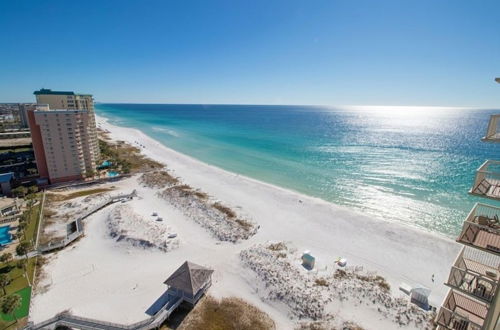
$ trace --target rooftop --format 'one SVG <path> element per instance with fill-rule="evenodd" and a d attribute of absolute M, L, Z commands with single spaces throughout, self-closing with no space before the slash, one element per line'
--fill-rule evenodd
<path fill-rule="evenodd" d="M 17 202 L 16 201 L 14 198 L 10 198 L 2 197 L 4 198 L 0 198 L 0 210 L 10 206 Z"/>
<path fill-rule="evenodd" d="M 179 289 L 189 294 L 194 295 L 200 290 L 210 277 L 213 272 L 213 270 L 204 267 L 193 263 L 186 260 L 164 283 L 174 288 Z"/>
<path fill-rule="evenodd" d="M 14 149 L 18 147 L 31 147 L 32 141 L 31 137 L 22 137 L 22 138 L 2 139 L 0 139 L 0 148 L 10 148 Z"/>
<path fill-rule="evenodd" d="M 7 172 L 9 173 L 4 173 L 0 174 L 0 183 L 4 183 L 10 181 L 12 178 L 13 180 L 13 173 L 11 172 Z"/>
<path fill-rule="evenodd" d="M 72 95 L 89 96 L 93 96 L 90 94 L 77 94 L 72 91 L 52 91 L 51 89 L 47 89 L 43 88 L 39 90 L 34 92 L 34 95 Z"/>

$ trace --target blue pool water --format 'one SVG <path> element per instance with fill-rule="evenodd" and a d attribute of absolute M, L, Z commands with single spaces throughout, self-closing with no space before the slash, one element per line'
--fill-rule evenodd
<path fill-rule="evenodd" d="M 119 173 L 114 171 L 108 171 L 107 174 L 108 177 L 115 177 L 119 175 Z"/>
<path fill-rule="evenodd" d="M 6 226 L 1 226 L 0 229 L 0 245 L 6 245 L 12 242 L 11 234 L 9 233 L 10 229 L 10 226 L 8 225 Z"/>
<path fill-rule="evenodd" d="M 171 148 L 227 170 L 238 173 L 349 207 L 370 215 L 389 220 L 396 220 L 450 236 L 457 235 L 464 218 L 475 202 L 482 200 L 467 194 L 473 180 L 475 171 L 485 160 L 499 158 L 500 146 L 484 143 L 479 140 L 485 133 L 489 115 L 500 111 L 493 109 L 482 110 L 470 109 L 398 107 L 348 107 L 340 108 L 301 106 L 197 105 L 133 104 L 98 104 L 96 108 L 98 114 L 108 118 L 112 124 L 137 128 Z"/>

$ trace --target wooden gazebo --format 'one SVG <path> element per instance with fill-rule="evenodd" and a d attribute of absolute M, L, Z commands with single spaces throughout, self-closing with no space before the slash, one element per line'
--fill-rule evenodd
<path fill-rule="evenodd" d="M 211 278 L 213 270 L 207 268 L 188 261 L 186 261 L 171 275 L 163 283 L 169 286 L 168 292 L 173 295 L 181 298 L 185 301 L 193 305 L 201 298 L 211 285 Z"/>

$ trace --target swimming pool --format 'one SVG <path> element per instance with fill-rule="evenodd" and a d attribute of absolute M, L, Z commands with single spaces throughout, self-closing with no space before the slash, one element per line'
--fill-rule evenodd
<path fill-rule="evenodd" d="M 0 245 L 6 245 L 10 243 L 11 243 L 12 239 L 10 232 L 9 234 L 10 229 L 10 225 L 6 225 L 8 226 L 4 226 L 0 227 Z"/>
<path fill-rule="evenodd" d="M 119 175 L 119 173 L 114 171 L 108 171 L 107 174 L 108 177 L 115 177 Z"/>
<path fill-rule="evenodd" d="M 97 169 L 104 169 L 110 167 L 112 164 L 113 163 L 107 160 L 105 161 L 103 161 L 102 164 L 97 167 Z"/>

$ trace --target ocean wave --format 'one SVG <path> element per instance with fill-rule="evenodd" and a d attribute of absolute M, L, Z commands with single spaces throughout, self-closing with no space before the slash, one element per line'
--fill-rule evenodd
<path fill-rule="evenodd" d="M 178 137 L 181 135 L 175 131 L 174 130 L 163 127 L 154 126 L 153 128 L 152 126 L 152 130 L 158 132 L 165 133 L 172 136 L 177 137 Z"/>

